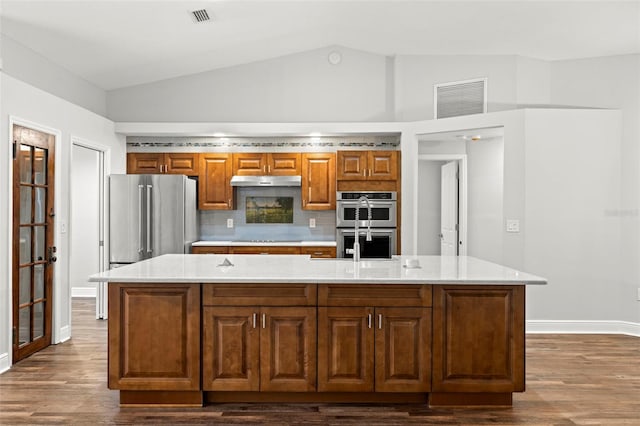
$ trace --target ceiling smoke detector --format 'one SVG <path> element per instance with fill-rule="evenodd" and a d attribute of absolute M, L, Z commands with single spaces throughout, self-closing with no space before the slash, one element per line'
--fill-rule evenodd
<path fill-rule="evenodd" d="M 193 18 L 195 22 L 203 22 L 208 21 L 211 19 L 206 9 L 199 9 L 201 10 L 196 10 L 191 12 Z"/>

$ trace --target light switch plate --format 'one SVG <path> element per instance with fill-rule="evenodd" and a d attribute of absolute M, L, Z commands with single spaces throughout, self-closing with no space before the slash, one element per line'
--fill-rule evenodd
<path fill-rule="evenodd" d="M 519 225 L 519 220 L 515 219 L 507 219 L 506 224 L 506 231 L 512 233 L 519 233 L 520 231 Z"/>
<path fill-rule="evenodd" d="M 233 228 L 234 225 L 233 218 L 228 218 L 227 221 L 227 228 Z"/>
<path fill-rule="evenodd" d="M 316 219 L 314 218 L 310 218 L 309 221 L 309 227 L 311 228 L 315 228 L 316 226 Z"/>

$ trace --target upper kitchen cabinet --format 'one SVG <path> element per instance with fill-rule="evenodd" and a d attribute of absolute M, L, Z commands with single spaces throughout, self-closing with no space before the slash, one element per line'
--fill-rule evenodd
<path fill-rule="evenodd" d="M 301 187 L 302 209 L 307 210 L 334 210 L 336 206 L 336 169 L 335 167 L 336 157 L 335 153 L 302 153 L 302 178 Z"/>
<path fill-rule="evenodd" d="M 162 173 L 173 174 L 181 174 L 191 176 L 197 176 L 199 171 L 199 153 L 127 153 L 127 173 L 132 174 L 158 174 Z"/>
<path fill-rule="evenodd" d="M 398 151 L 337 151 L 337 180 L 362 181 L 393 181 L 398 179 Z"/>
<path fill-rule="evenodd" d="M 268 175 L 275 176 L 297 176 L 301 174 L 301 153 L 235 153 L 233 156 L 233 175 L 244 176 Z"/>
<path fill-rule="evenodd" d="M 230 210 L 234 208 L 234 202 L 233 189 L 230 184 L 232 173 L 232 154 L 224 153 L 200 153 L 198 196 L 198 208 L 202 210 Z"/>

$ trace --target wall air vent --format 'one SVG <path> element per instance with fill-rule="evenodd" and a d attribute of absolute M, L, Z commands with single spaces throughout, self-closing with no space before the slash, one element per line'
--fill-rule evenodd
<path fill-rule="evenodd" d="M 202 22 L 209 21 L 210 17 L 206 9 L 201 9 L 199 10 L 191 11 L 193 19 L 197 22 Z"/>
<path fill-rule="evenodd" d="M 487 90 L 487 78 L 480 78 L 469 80 L 438 84 L 434 84 L 434 110 L 436 119 L 474 114 L 487 112 L 487 102 L 486 98 Z"/>

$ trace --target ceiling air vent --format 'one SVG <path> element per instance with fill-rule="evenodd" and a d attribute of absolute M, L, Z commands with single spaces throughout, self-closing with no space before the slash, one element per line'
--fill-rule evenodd
<path fill-rule="evenodd" d="M 201 10 L 196 10 L 191 12 L 194 20 L 197 22 L 202 22 L 209 21 L 210 17 L 206 9 L 199 9 Z"/>
<path fill-rule="evenodd" d="M 438 84 L 434 84 L 434 110 L 436 119 L 482 113 L 486 113 L 487 109 L 486 95 L 487 91 L 487 78 L 476 79 Z"/>

